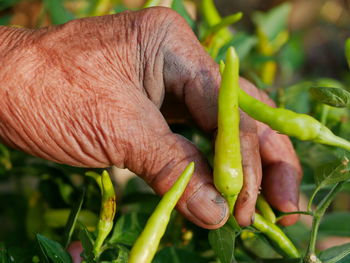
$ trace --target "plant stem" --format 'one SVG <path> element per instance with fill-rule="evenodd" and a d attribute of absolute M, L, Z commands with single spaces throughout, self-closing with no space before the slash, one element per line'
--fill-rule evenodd
<path fill-rule="evenodd" d="M 329 111 L 329 106 L 325 105 L 322 105 L 322 107 L 320 121 L 323 125 L 326 125 L 328 115 Z"/>
<path fill-rule="evenodd" d="M 304 261 L 308 263 L 314 263 L 321 262 L 316 256 L 315 251 L 317 236 L 320 223 L 323 216 L 325 212 L 335 197 L 337 193 L 341 190 L 342 187 L 345 182 L 341 182 L 336 184 L 318 206 L 314 213 L 313 223 L 312 224 L 312 228 L 310 236 L 310 240 L 308 248 L 306 254 L 304 258 Z"/>
<path fill-rule="evenodd" d="M 276 219 L 277 223 L 281 218 L 282 220 L 282 217 L 289 215 L 297 214 L 301 214 L 306 215 L 313 216 L 313 212 L 311 211 L 296 211 L 292 212 L 287 212 L 283 213 L 278 217 Z"/>
<path fill-rule="evenodd" d="M 312 211 L 312 204 L 314 199 L 316 195 L 320 189 L 321 188 L 317 187 L 316 188 L 312 194 L 312 195 L 309 200 L 307 208 L 307 211 L 310 212 Z"/>

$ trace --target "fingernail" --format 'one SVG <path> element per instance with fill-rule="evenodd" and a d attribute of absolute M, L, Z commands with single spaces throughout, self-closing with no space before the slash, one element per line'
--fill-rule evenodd
<path fill-rule="evenodd" d="M 228 208 L 227 204 L 225 200 L 215 189 L 212 185 L 206 184 L 199 188 L 195 194 L 191 197 L 187 203 L 187 207 L 192 214 L 199 220 L 203 223 L 209 225 L 215 225 L 219 224 L 226 218 L 227 214 Z"/>

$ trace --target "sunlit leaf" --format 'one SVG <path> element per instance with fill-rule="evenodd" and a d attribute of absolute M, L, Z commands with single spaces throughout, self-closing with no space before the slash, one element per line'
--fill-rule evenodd
<path fill-rule="evenodd" d="M 332 165 L 329 165 L 323 168 L 321 172 L 316 173 L 315 180 L 317 187 L 317 188 L 321 188 L 336 184 L 337 183 L 348 180 L 350 177 L 350 164 L 349 160 L 345 157 L 344 157 L 341 162 L 337 162 L 336 166 Z"/>
<path fill-rule="evenodd" d="M 350 93 L 343 89 L 338 88 L 324 87 L 313 87 L 308 90 L 313 97 L 315 99 L 322 103 L 335 107 L 350 107 Z"/>
<path fill-rule="evenodd" d="M 241 19 L 243 15 L 240 11 L 239 13 L 234 14 L 223 18 L 219 23 L 209 28 L 207 32 L 206 31 L 206 35 L 204 38 L 214 35 L 222 29 L 227 27 L 241 20 Z"/>
<path fill-rule="evenodd" d="M 253 20 L 254 22 L 257 26 L 267 37 L 269 41 L 273 41 L 278 35 L 280 33 L 284 30 L 286 29 L 287 25 L 288 17 L 292 7 L 290 3 L 285 3 L 283 4 L 278 6 L 265 13 L 258 12 L 253 15 Z"/>

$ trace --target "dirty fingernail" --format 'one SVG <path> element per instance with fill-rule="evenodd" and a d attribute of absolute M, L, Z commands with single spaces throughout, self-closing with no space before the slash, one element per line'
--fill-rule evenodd
<path fill-rule="evenodd" d="M 212 185 L 206 184 L 199 188 L 189 200 L 187 203 L 187 207 L 192 214 L 194 216 L 205 224 L 210 225 L 215 225 L 219 224 L 228 217 L 228 206 L 225 200 L 215 189 Z"/>

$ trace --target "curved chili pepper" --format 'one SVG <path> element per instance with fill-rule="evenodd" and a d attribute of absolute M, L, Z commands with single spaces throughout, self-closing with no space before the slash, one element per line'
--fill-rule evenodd
<path fill-rule="evenodd" d="M 254 221 L 252 225 L 254 227 L 261 232 L 267 236 L 287 257 L 294 258 L 299 258 L 300 254 L 298 250 L 296 249 L 294 245 L 290 240 L 279 227 L 265 219 L 261 215 L 256 213 Z"/>
<path fill-rule="evenodd" d="M 184 171 L 167 193 L 165 194 L 148 220 L 145 227 L 133 246 L 129 256 L 129 263 L 147 263 L 151 262 L 155 254 L 159 244 L 161 238 L 164 234 L 169 221 L 171 213 L 184 191 L 194 171 L 194 162 L 191 162 Z"/>
<path fill-rule="evenodd" d="M 290 110 L 279 108 L 273 108 L 250 96 L 241 89 L 239 89 L 239 105 L 242 110 L 255 119 L 268 125 L 273 129 L 289 136 L 295 137 L 301 140 L 308 140 L 323 144 L 340 147 L 350 151 L 350 142 L 333 134 L 331 130 L 309 115 L 296 113 Z"/>

